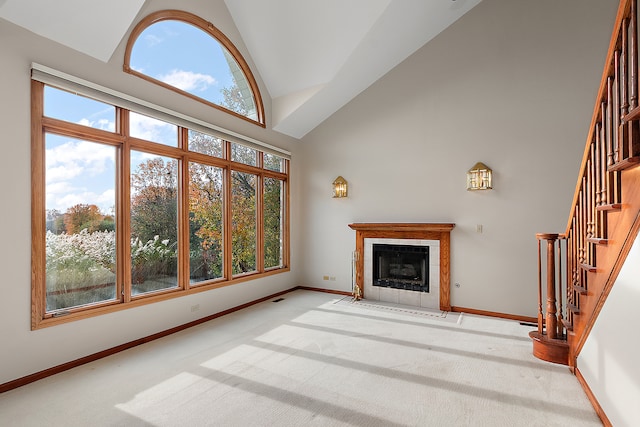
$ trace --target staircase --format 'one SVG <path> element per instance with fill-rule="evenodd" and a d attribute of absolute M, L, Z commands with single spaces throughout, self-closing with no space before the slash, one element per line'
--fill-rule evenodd
<path fill-rule="evenodd" d="M 576 360 L 611 289 L 640 228 L 640 166 L 640 107 L 638 101 L 638 8 L 640 0 L 621 0 L 591 123 L 567 228 L 564 233 L 541 233 L 536 235 L 538 242 L 538 330 L 530 333 L 533 343 L 533 354 L 540 359 L 567 365 L 574 371 Z"/>

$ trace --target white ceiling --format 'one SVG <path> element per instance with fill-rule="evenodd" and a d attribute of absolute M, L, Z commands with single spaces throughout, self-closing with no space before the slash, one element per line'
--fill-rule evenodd
<path fill-rule="evenodd" d="M 94 0 L 0 0 L 0 17 L 12 22 L 46 38 L 50 39 L 103 61 L 108 61 L 126 33 L 143 4 L 146 0 L 112 0 L 106 1 Z"/>
<path fill-rule="evenodd" d="M 480 2 L 475 0 L 224 0 L 262 79 L 272 99 L 272 123 L 275 130 L 297 138 L 302 137 Z M 146 0 L 0 0 L 0 17 L 36 33 L 103 61 L 108 62 Z"/>

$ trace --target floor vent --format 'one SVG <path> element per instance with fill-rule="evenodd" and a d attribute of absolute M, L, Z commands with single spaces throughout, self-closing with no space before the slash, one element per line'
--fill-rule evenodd
<path fill-rule="evenodd" d="M 272 301 L 272 302 L 276 303 L 284 300 L 286 298 L 279 298 Z"/>
<path fill-rule="evenodd" d="M 527 322 L 520 322 L 521 327 L 522 326 L 535 327 L 539 326 L 535 323 Z"/>

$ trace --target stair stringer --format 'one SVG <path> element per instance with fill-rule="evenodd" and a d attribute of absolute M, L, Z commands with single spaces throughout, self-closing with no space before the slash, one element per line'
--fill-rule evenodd
<path fill-rule="evenodd" d="M 586 293 L 578 295 L 579 314 L 574 315 L 573 322 L 573 330 L 568 332 L 569 354 L 569 365 L 572 370 L 576 368 L 577 358 L 588 337 L 591 330 L 623 265 L 640 228 L 640 167 L 634 167 L 621 172 L 621 195 L 622 205 L 620 211 L 609 212 L 606 219 L 607 223 L 607 245 L 596 245 L 596 272 L 587 272 L 587 286 Z"/>

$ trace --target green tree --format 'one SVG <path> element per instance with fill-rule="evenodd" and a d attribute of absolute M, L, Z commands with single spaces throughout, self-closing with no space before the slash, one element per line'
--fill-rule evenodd
<path fill-rule="evenodd" d="M 65 231 L 64 218 L 64 214 L 56 209 L 48 209 L 46 212 L 46 230 L 51 232 L 57 235 Z"/>
<path fill-rule="evenodd" d="M 282 250 L 281 246 L 282 234 L 282 191 L 283 185 L 280 179 L 265 177 L 263 204 L 264 226 L 264 264 L 266 268 L 281 266 L 282 258 Z"/>

